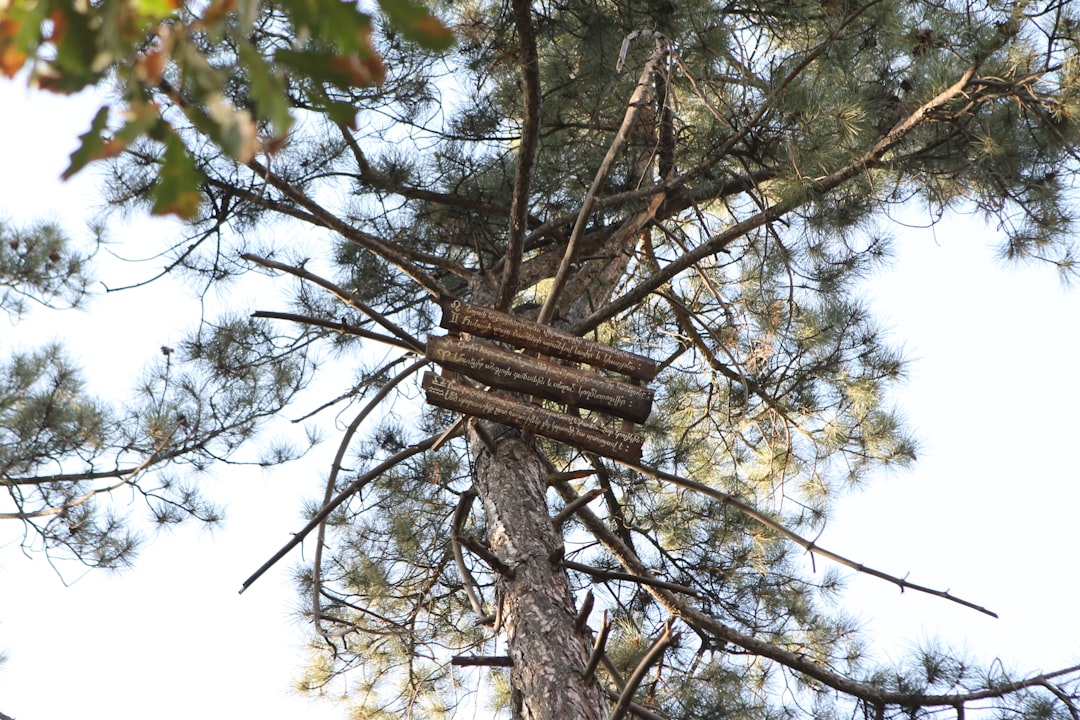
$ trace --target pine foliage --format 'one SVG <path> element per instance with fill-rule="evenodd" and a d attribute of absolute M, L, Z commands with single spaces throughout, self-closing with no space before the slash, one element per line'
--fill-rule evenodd
<path fill-rule="evenodd" d="M 62 544 L 96 564 L 115 565 L 131 541 L 109 515 L 95 518 L 84 540 L 60 540 L 57 521 L 77 538 L 97 457 L 115 458 L 115 478 L 142 462 L 165 468 L 138 484 L 158 522 L 217 517 L 189 483 L 170 479 L 169 468 L 228 458 L 310 378 L 309 346 L 369 362 L 371 348 L 390 346 L 396 355 L 348 388 L 333 388 L 324 409 L 353 416 L 329 474 L 325 501 L 311 506 L 318 555 L 296 574 L 311 625 L 313 661 L 302 688 L 337 695 L 343 676 L 357 717 L 443 717 L 462 707 L 480 675 L 511 715 L 520 712 L 521 672 L 458 667 L 454 657 L 499 655 L 511 572 L 493 552 L 499 512 L 481 458 L 522 434 L 476 423 L 436 444 L 455 418 L 420 402 L 418 355 L 438 324 L 440 294 L 542 320 L 662 363 L 641 466 L 616 463 L 552 441 L 523 438 L 552 480 L 542 503 L 550 516 L 591 489 L 598 498 L 558 526 L 553 576 L 578 608 L 589 591 L 597 604 L 572 643 L 591 642 L 606 612 L 606 657 L 595 678 L 615 699 L 660 636 L 670 641 L 632 697 L 640 718 L 928 717 L 982 700 L 1000 717 L 1068 717 L 1077 713 L 1077 673 L 1019 681 L 937 649 L 920 651 L 896 668 L 865 660 L 865 639 L 834 601 L 843 583 L 835 572 L 809 574 L 794 537 L 815 537 L 841 494 L 882 466 L 912 463 L 917 444 L 888 400 L 906 365 L 854 292 L 859 282 L 889 259 L 893 211 L 979 212 L 999 231 L 1004 257 L 1050 263 L 1068 279 L 1075 271 L 1072 216 L 1080 95 L 1076 8 L 1066 2 L 933 2 L 922 0 L 731 2 L 645 0 L 494 3 L 470 0 L 436 5 L 458 40 L 447 54 L 417 48 L 392 26 L 379 27 L 371 40 L 385 62 L 385 81 L 372 87 L 312 86 L 284 66 L 274 69 L 292 99 L 296 121 L 282 147 L 240 163 L 195 127 L 176 127 L 203 178 L 203 199 L 172 267 L 209 284 L 255 270 L 297 279 L 286 305 L 260 307 L 262 320 L 233 319 L 205 328 L 147 377 L 140 403 L 118 415 L 88 400 L 57 349 L 11 361 L 5 398 L 0 468 L 26 522 L 58 507 L 58 516 L 37 528 L 47 546 Z M 215 37 L 207 57 L 229 76 L 230 104 L 258 109 L 257 79 L 243 55 L 255 46 L 267 64 L 294 30 L 288 14 L 268 4 L 244 37 Z M 113 162 L 108 193 L 114 205 L 147 204 L 166 149 L 146 140 Z M 21 288 L 66 299 L 82 268 L 57 285 L 45 261 L 25 254 Z M 607 176 L 595 181 L 645 68 L 642 97 Z M 315 236 L 321 255 L 301 261 L 289 233 Z M 565 285 L 554 279 L 571 240 L 579 244 Z M 56 474 L 79 462 L 85 478 L 44 477 L 46 462 Z M 0 254 L 0 278 L 14 264 Z"/>

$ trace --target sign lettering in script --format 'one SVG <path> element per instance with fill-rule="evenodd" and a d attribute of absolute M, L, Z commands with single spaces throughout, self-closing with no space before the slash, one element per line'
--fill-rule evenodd
<path fill-rule="evenodd" d="M 636 434 L 605 428 L 575 416 L 560 413 L 492 393 L 478 390 L 463 384 L 448 380 L 430 372 L 425 372 L 422 382 L 428 403 L 447 409 L 526 429 L 549 438 L 602 455 L 637 463 L 641 457 L 642 437 Z"/>
<path fill-rule="evenodd" d="M 429 336 L 427 343 L 427 356 L 445 368 L 459 372 L 490 386 L 542 397 L 571 405 L 605 412 L 638 423 L 643 423 L 651 413 L 652 390 L 609 378 L 597 373 L 557 364 L 548 360 L 514 353 L 481 341 Z"/>
<path fill-rule="evenodd" d="M 659 366 L 649 358 L 600 344 L 542 324 L 516 317 L 491 309 L 465 303 L 458 299 L 441 302 L 442 313 L 441 326 L 455 332 L 463 332 L 526 348 L 542 354 L 582 363 L 624 374 L 646 382 L 651 381 L 659 370 Z"/>

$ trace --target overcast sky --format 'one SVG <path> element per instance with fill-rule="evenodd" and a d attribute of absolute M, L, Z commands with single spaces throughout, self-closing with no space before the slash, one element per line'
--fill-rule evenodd
<path fill-rule="evenodd" d="M 994 230 L 969 217 L 928 231 L 897 228 L 897 261 L 865 286 L 868 301 L 912 359 L 910 379 L 894 397 L 923 443 L 915 469 L 882 476 L 845 502 L 818 542 L 831 550 L 911 581 L 944 589 L 1000 612 L 997 621 L 942 600 L 905 592 L 875 579 L 853 577 L 845 606 L 864 620 L 881 658 L 897 658 L 913 644 L 932 638 L 967 648 L 985 661 L 1000 655 L 1008 668 L 1043 670 L 1080 662 L 1080 629 L 1074 610 L 1078 580 L 1075 527 L 1080 500 L 1076 455 L 1080 385 L 1074 370 L 1080 351 L 1080 290 L 1066 291 L 1048 266 L 1005 267 L 994 260 Z M 63 579 L 40 555 L 24 557 L 18 524 L 0 522 L 0 650 L 10 657 L 0 671 L 0 710 L 20 720 L 69 720 L 75 716 L 116 720 L 258 717 L 262 720 L 341 718 L 342 708 L 296 698 L 289 689 L 304 660 L 302 630 L 294 618 L 288 559 L 239 597 L 239 584 L 300 527 L 300 502 L 319 493 L 323 468 L 302 466 L 269 473 L 222 468 L 208 479 L 212 495 L 228 503 L 228 523 L 213 535 L 193 527 L 160 536 L 145 550 L 134 570 L 118 575 L 62 568 Z M 91 174 L 64 185 L 57 181 L 78 134 L 85 131 L 96 107 L 92 100 L 33 95 L 15 83 L 0 80 L 0 152 L 6 170 L 0 176 L 0 218 L 19 225 L 38 218 L 53 219 L 78 237 L 98 198 Z M 0 318 L 0 357 L 52 337 L 64 338 L 85 364 L 93 392 L 121 397 L 161 345 L 178 339 L 177 313 L 198 313 L 197 303 L 179 300 L 169 283 L 146 291 L 97 298 L 83 311 L 35 314 L 17 327 Z M 124 253 L 150 255 L 171 228 L 167 222 L 133 219 L 115 224 L 110 233 Z"/>

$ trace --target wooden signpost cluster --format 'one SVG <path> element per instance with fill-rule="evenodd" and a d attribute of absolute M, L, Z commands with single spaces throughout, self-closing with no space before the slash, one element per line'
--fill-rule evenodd
<path fill-rule="evenodd" d="M 452 333 L 468 333 L 469 339 L 450 336 L 428 337 L 426 356 L 450 373 L 458 373 L 491 388 L 540 398 L 611 415 L 633 423 L 643 423 L 650 415 L 653 391 L 635 382 L 650 382 L 660 369 L 652 360 L 588 340 L 554 328 L 486 308 L 454 300 L 443 303 L 441 326 Z M 643 438 L 639 434 L 608 428 L 575 415 L 559 412 L 501 393 L 486 391 L 428 371 L 421 382 L 429 404 L 520 428 L 602 455 L 639 463 Z M 498 341 L 537 354 L 588 365 L 628 376 L 632 381 L 618 379 L 589 370 L 561 364 L 549 359 L 512 351 L 477 338 Z"/>

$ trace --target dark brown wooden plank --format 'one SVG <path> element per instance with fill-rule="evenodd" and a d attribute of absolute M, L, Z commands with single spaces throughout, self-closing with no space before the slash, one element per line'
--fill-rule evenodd
<path fill-rule="evenodd" d="M 493 387 L 534 395 L 571 405 L 605 412 L 638 423 L 645 423 L 651 411 L 653 393 L 650 389 L 611 378 L 595 372 L 558 364 L 549 360 L 515 353 L 479 340 L 429 336 L 427 340 L 427 356 L 445 368 L 458 372 Z"/>
<path fill-rule="evenodd" d="M 601 455 L 635 463 L 640 462 L 643 438 L 639 435 L 601 427 L 581 418 L 552 411 L 537 405 L 533 405 L 492 393 L 478 390 L 463 384 L 448 380 L 430 372 L 425 372 L 422 383 L 429 404 L 504 424 L 517 426 L 555 440 Z"/>
<path fill-rule="evenodd" d="M 457 300 L 442 302 L 442 327 L 455 332 L 464 332 L 529 349 L 545 355 L 549 355 L 625 374 L 646 382 L 651 381 L 659 370 L 659 365 L 646 357 L 607 346 L 549 326 Z"/>

